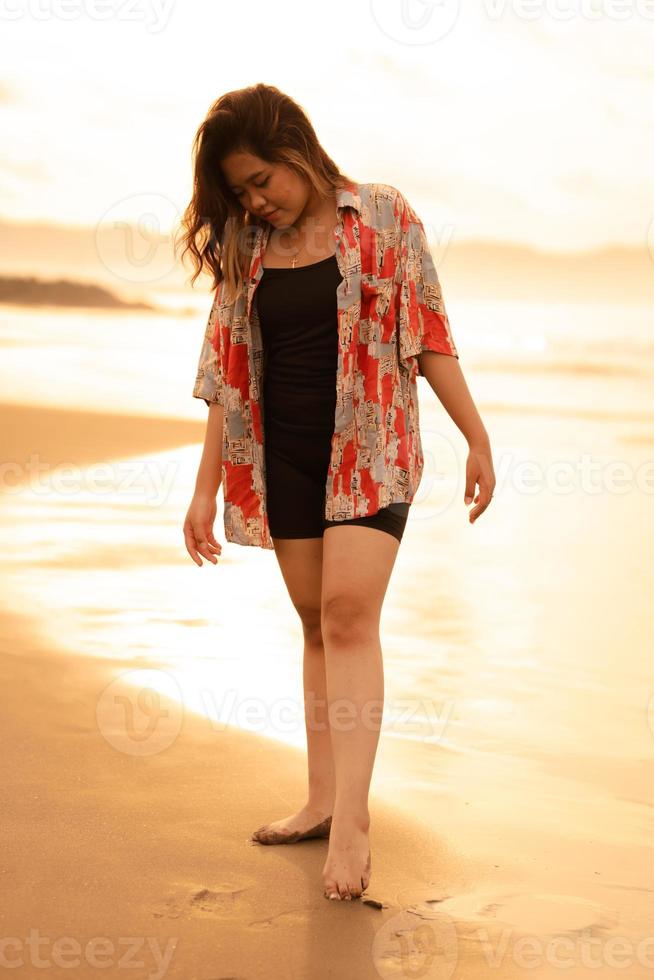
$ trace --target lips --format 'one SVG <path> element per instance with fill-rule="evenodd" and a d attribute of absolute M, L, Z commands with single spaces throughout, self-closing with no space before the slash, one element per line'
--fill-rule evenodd
<path fill-rule="evenodd" d="M 267 213 L 268 214 L 264 214 L 261 216 L 265 219 L 268 219 L 279 211 L 279 209 L 273 209 L 273 210 Z"/>

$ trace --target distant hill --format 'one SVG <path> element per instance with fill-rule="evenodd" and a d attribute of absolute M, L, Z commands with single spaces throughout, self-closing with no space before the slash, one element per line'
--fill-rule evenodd
<path fill-rule="evenodd" d="M 31 277 L 12 277 L 0 276 L 0 303 L 35 306 L 40 305 L 75 307 L 84 307 L 149 311 L 155 311 L 155 307 L 146 303 L 121 299 L 107 289 L 98 285 L 63 279 L 47 281 Z"/>
<path fill-rule="evenodd" d="M 605 302 L 617 305 L 646 305 L 654 303 L 654 255 L 645 247 L 611 246 L 584 252 L 546 252 L 523 244 L 495 243 L 488 241 L 453 243 L 444 250 L 435 245 L 431 250 L 443 285 L 445 300 L 451 295 L 467 298 L 509 299 L 528 302 L 567 303 Z"/>
<path fill-rule="evenodd" d="M 641 247 L 616 245 L 587 251 L 545 251 L 520 242 L 454 239 L 445 245 L 430 241 L 430 247 L 441 280 L 446 303 L 472 299 L 492 299 L 549 303 L 570 302 L 605 302 L 618 305 L 654 303 L 654 257 L 644 241 Z M 166 298 L 204 311 L 211 302 L 209 276 L 203 273 L 192 290 L 186 281 L 191 269 L 174 256 L 171 235 L 149 243 L 141 240 L 137 231 L 127 237 L 125 229 L 57 226 L 41 223 L 21 224 L 0 220 L 0 271 L 7 276 L 39 275 L 100 283 L 111 289 L 115 286 L 126 301 L 139 304 L 144 300 L 159 304 Z M 126 241 L 138 242 L 137 261 L 126 246 Z M 121 300 L 112 299 L 117 308 Z"/>

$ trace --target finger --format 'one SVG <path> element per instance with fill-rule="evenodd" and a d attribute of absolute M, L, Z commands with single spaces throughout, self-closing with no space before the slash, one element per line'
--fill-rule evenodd
<path fill-rule="evenodd" d="M 469 514 L 469 520 L 472 523 L 484 512 L 489 505 L 493 495 L 493 493 L 488 487 L 481 487 L 475 502 L 479 501 L 476 507 L 471 510 Z"/>
<path fill-rule="evenodd" d="M 467 506 L 472 502 L 475 490 L 476 483 L 476 479 L 474 475 L 467 476 L 464 493 L 464 502 Z"/>
<path fill-rule="evenodd" d="M 222 545 L 216 540 L 214 534 L 213 529 L 210 528 L 207 533 L 207 539 L 211 548 L 217 550 L 219 554 L 222 549 Z"/>
<path fill-rule="evenodd" d="M 216 565 L 217 561 L 213 556 L 213 552 L 209 552 L 209 543 L 206 541 L 198 540 L 198 538 L 202 539 L 202 531 L 195 528 L 189 523 L 185 523 L 184 528 L 184 535 L 186 547 L 189 554 L 193 561 L 200 567 L 202 566 L 201 555 Z M 219 549 L 218 553 L 220 553 L 220 545 Z"/>
<path fill-rule="evenodd" d="M 199 566 L 203 565 L 198 554 L 194 535 L 190 525 L 185 524 L 183 530 L 186 548 L 191 558 Z"/>
<path fill-rule="evenodd" d="M 207 536 L 208 532 L 200 526 L 195 525 L 192 530 L 194 535 L 197 551 L 201 555 L 214 564 L 218 563 L 214 552 L 210 549 L 210 545 Z"/>

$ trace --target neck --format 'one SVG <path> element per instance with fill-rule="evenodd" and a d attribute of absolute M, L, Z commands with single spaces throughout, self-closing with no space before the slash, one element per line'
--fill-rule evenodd
<path fill-rule="evenodd" d="M 292 226 L 297 230 L 300 235 L 304 235 L 307 229 L 307 224 L 313 224 L 319 235 L 323 224 L 330 229 L 336 214 L 336 196 L 333 192 L 328 198 L 318 198 L 317 192 L 313 190 L 306 206 Z"/>

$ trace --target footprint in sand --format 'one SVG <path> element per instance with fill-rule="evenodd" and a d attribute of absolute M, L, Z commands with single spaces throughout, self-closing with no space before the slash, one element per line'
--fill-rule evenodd
<path fill-rule="evenodd" d="M 385 920 L 375 931 L 371 949 L 373 965 L 378 975 L 385 980 L 413 977 L 423 980 L 451 980 L 457 969 L 459 958 L 458 939 L 453 921 L 446 915 L 437 916 L 432 909 L 425 908 L 429 922 L 423 921 L 407 908 Z"/>
<path fill-rule="evenodd" d="M 153 916 L 158 917 L 178 918 L 184 916 L 213 916 L 233 913 L 236 909 L 241 895 L 254 885 L 250 882 L 231 880 L 221 882 L 211 888 L 207 887 L 187 889 L 181 889 L 171 895 L 152 911 Z"/>
<path fill-rule="evenodd" d="M 516 939 L 521 935 L 546 937 L 612 929 L 619 919 L 603 906 L 581 897 L 542 893 L 474 893 L 448 897 L 433 887 L 420 895 L 415 893 L 398 895 L 398 899 L 405 907 L 397 914 L 387 919 L 375 933 L 372 952 L 373 963 L 379 976 L 389 980 L 404 976 L 419 976 L 424 980 L 451 980 L 459 964 L 471 951 L 471 945 L 488 953 L 489 934 L 509 928 Z"/>
<path fill-rule="evenodd" d="M 286 910 L 280 913 L 261 919 L 251 921 L 248 926 L 250 930 L 259 930 L 266 931 L 272 926 L 283 925 L 297 927 L 309 926 L 314 916 L 311 909 L 298 908 L 294 909 Z"/>
<path fill-rule="evenodd" d="M 611 928 L 619 921 L 608 909 L 588 899 L 574 896 L 543 893 L 474 893 L 435 899 L 427 895 L 407 909 L 414 914 L 427 919 L 446 915 L 455 921 L 470 924 L 489 924 L 494 921 L 503 926 L 508 925 L 530 934 L 545 935 L 567 933 L 593 928 Z"/>

